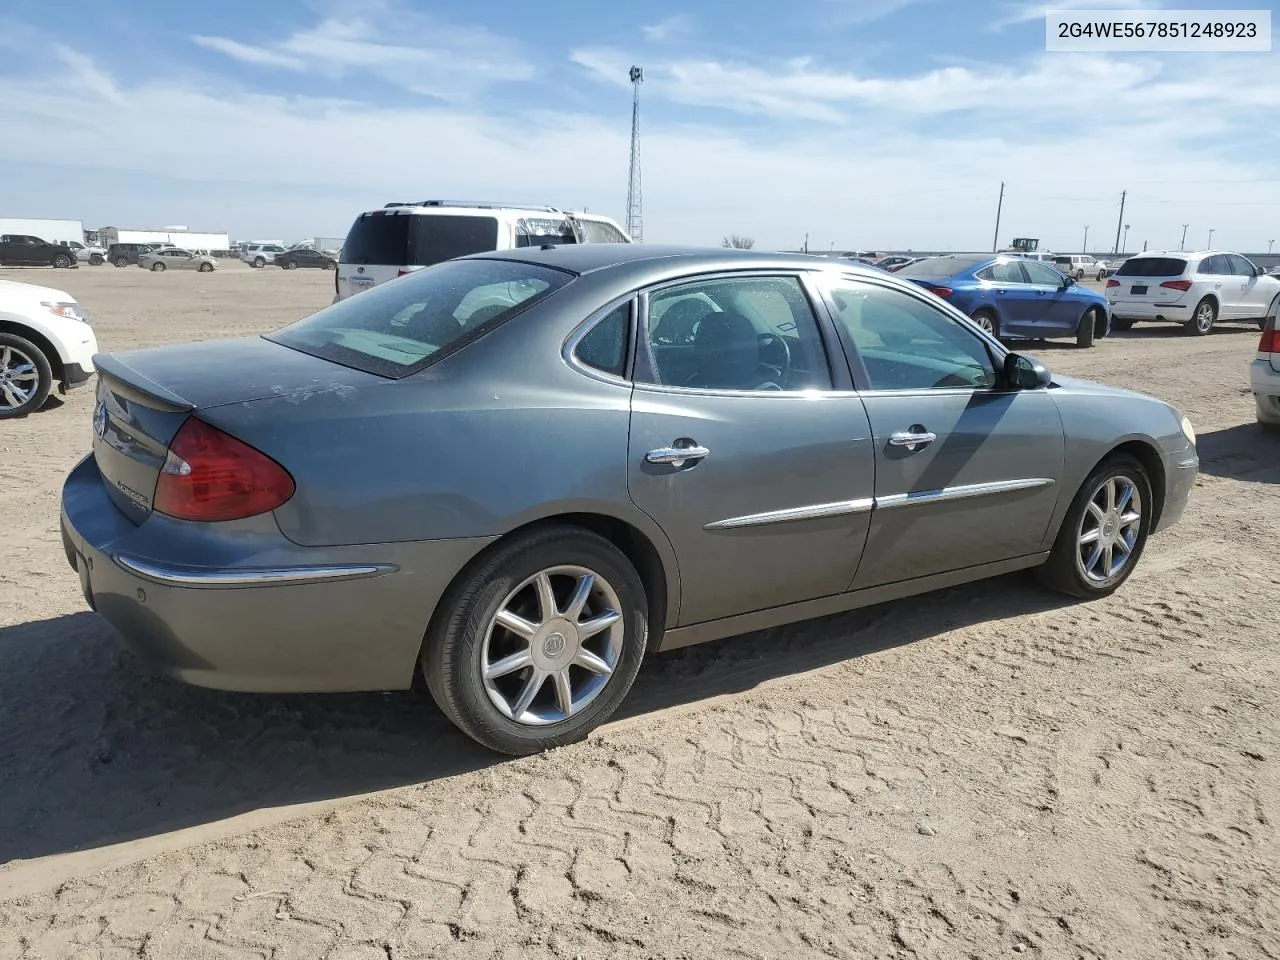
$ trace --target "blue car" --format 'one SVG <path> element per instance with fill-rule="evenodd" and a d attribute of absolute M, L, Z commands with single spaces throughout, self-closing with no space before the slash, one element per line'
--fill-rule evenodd
<path fill-rule="evenodd" d="M 955 254 L 924 259 L 900 270 L 896 276 L 913 281 L 963 311 L 980 326 L 997 337 L 1040 339 L 1074 337 L 1078 347 L 1088 347 L 1110 332 L 1110 309 L 1105 296 L 1080 284 L 1042 262 L 1013 256 L 989 254 Z"/>

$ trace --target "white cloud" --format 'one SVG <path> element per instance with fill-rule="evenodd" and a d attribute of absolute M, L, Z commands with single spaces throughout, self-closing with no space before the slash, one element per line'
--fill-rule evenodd
<path fill-rule="evenodd" d="M 1005 4 L 1005 14 L 991 23 L 991 29 L 998 30 L 1010 26 L 1037 21 L 1043 22 L 1049 13 L 1054 12 L 1084 9 L 1135 10 L 1162 9 L 1166 4 L 1161 0 L 1055 0 L 1048 2 L 1041 0 L 1016 0 L 1016 2 Z"/>
<path fill-rule="evenodd" d="M 232 39 L 222 37 L 197 35 L 190 38 L 197 44 L 240 61 L 257 65 L 271 66 L 294 70 L 302 70 L 305 65 L 301 59 L 260 47 L 248 45 Z"/>
<path fill-rule="evenodd" d="M 653 24 L 641 26 L 641 30 L 647 40 L 657 42 L 673 40 L 687 37 L 693 32 L 694 22 L 691 16 L 687 14 L 676 14 L 665 18 Z"/>
<path fill-rule="evenodd" d="M 195 43 L 245 62 L 297 70 L 307 70 L 337 77 L 356 72 L 368 73 L 409 90 L 448 101 L 461 101 L 495 83 L 530 79 L 535 71 L 518 44 L 485 28 L 448 23 L 428 15 L 401 10 L 379 3 L 364 3 L 358 15 L 332 16 L 266 45 L 248 45 L 226 37 L 194 36 Z M 405 38 L 420 38 L 419 42 L 407 43 Z"/>
<path fill-rule="evenodd" d="M 124 104 L 124 97 L 112 79 L 105 73 L 97 68 L 90 58 L 73 49 L 61 44 L 54 44 L 54 50 L 70 70 L 79 84 L 100 98 L 116 104 Z"/>

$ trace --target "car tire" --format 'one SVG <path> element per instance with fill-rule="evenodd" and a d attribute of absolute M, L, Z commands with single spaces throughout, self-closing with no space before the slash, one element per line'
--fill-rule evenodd
<path fill-rule="evenodd" d="M 166 268 L 165 264 L 161 262 L 156 262 L 151 265 L 151 272 L 164 272 Z"/>
<path fill-rule="evenodd" d="M 1111 323 L 1111 330 L 1127 331 L 1133 328 L 1135 321 L 1129 318 L 1119 318 L 1113 316 Z"/>
<path fill-rule="evenodd" d="M 1101 462 L 1083 483 L 1068 509 L 1047 562 L 1036 571 L 1040 582 L 1048 588 L 1085 600 L 1107 597 L 1124 583 L 1138 564 L 1150 532 L 1153 504 L 1150 482 L 1142 463 L 1127 454 L 1114 454 Z M 1136 495 L 1137 511 L 1107 510 L 1109 486 L 1117 506 L 1125 499 L 1123 489 L 1130 484 L 1134 493 L 1126 499 L 1131 508 Z M 1117 545 L 1122 541 L 1129 546 L 1123 564 L 1106 576 L 1107 547 L 1111 548 L 1112 566 L 1117 558 Z M 1125 523 L 1125 518 L 1134 511 L 1138 520 Z M 1100 555 L 1095 558 L 1093 552 L 1099 540 L 1107 545 L 1097 548 Z M 1098 540 L 1088 542 L 1084 537 L 1097 533 Z"/>
<path fill-rule="evenodd" d="M 299 267 L 297 261 L 293 260 L 290 260 L 285 263 L 285 268 L 289 270 L 295 270 Z"/>
<path fill-rule="evenodd" d="M 1077 271 L 1076 278 L 1078 281 L 1082 281 L 1085 276 L 1085 270 L 1081 269 Z"/>
<path fill-rule="evenodd" d="M 264 258 L 258 257 L 252 262 L 252 266 L 259 269 L 265 267 L 266 262 Z"/>
<path fill-rule="evenodd" d="M 0 419 L 19 418 L 41 408 L 50 394 L 53 384 L 53 375 L 49 360 L 41 349 L 28 340 L 13 333 L 0 332 Z M 37 380 L 35 392 L 24 401 L 11 405 L 11 391 L 5 387 L 13 382 L 5 376 L 14 374 L 15 367 L 34 366 Z"/>
<path fill-rule="evenodd" d="M 1096 281 L 1100 282 L 1107 278 L 1107 272 L 1104 270 L 1099 270 L 1096 276 Z"/>
<path fill-rule="evenodd" d="M 72 264 L 72 260 L 68 255 L 60 254 L 54 257 L 52 264 L 53 268 L 64 269 L 70 268 Z"/>
<path fill-rule="evenodd" d="M 1184 326 L 1184 333 L 1195 336 L 1203 336 L 1210 333 L 1217 319 L 1218 311 L 1216 303 L 1209 297 L 1205 297 L 1197 305 L 1193 312 L 1191 320 Z"/>
<path fill-rule="evenodd" d="M 203 273 L 212 272 L 214 268 L 212 264 L 205 262 L 207 263 L 201 263 L 199 267 L 198 266 L 198 271 Z"/>
<path fill-rule="evenodd" d="M 982 308 L 974 312 L 971 318 L 978 326 L 990 333 L 991 336 L 999 338 L 999 322 L 994 312 L 986 308 Z"/>
<path fill-rule="evenodd" d="M 509 755 L 527 755 L 580 740 L 615 713 L 636 678 L 647 644 L 647 601 L 644 586 L 633 565 L 613 544 L 598 535 L 576 527 L 548 527 L 498 545 L 458 578 L 442 600 L 425 638 L 420 660 L 427 686 L 440 709 L 465 734 L 492 750 Z M 590 621 L 611 609 L 620 615 L 611 626 L 580 641 L 566 627 L 583 620 L 565 612 L 570 596 L 588 572 L 595 579 L 584 615 Z M 499 623 L 499 615 L 521 617 L 534 632 L 528 640 Z M 583 650 L 590 654 L 598 668 L 611 667 L 607 675 L 572 662 Z M 548 616 L 539 579 L 546 576 L 557 616 Z M 493 665 L 522 656 L 526 662 L 501 674 L 492 674 Z M 584 700 L 574 707 L 575 694 Z"/>
<path fill-rule="evenodd" d="M 1076 337 L 1076 348 L 1090 348 L 1094 346 L 1097 321 L 1097 309 L 1089 308 L 1081 319 L 1078 325 Z"/>
<path fill-rule="evenodd" d="M 105 263 L 103 256 L 96 254 L 90 255 L 89 264 L 95 266 L 101 266 Z"/>
<path fill-rule="evenodd" d="M 326 261 L 324 265 L 324 270 L 336 270 L 337 266 L 337 263 L 333 261 Z"/>
<path fill-rule="evenodd" d="M 123 268 L 128 266 L 128 261 L 127 257 L 121 256 L 114 261 L 115 266 L 119 268 Z"/>

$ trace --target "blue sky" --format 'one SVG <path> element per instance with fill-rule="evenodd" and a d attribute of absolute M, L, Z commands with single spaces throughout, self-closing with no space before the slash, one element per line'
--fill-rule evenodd
<path fill-rule="evenodd" d="M 1042 3 L 1023 0 L 709 0 L 693 5 L 572 0 L 463 2 L 219 0 L 209 4 L 9 0 L 0 11 L 0 216 L 66 216 L 95 225 L 138 226 L 180 223 L 259 239 L 343 235 L 357 212 L 397 199 L 487 197 L 583 208 L 623 218 L 630 118 L 627 67 L 641 63 L 645 236 L 648 241 L 710 243 L 729 233 L 752 235 L 762 247 L 795 248 L 809 235 L 811 248 L 984 248 L 990 244 L 999 183 L 1008 183 L 1000 242 L 1028 234 L 1059 250 L 1078 250 L 1087 224 L 1091 250 L 1114 244 L 1120 191 L 1128 189 L 1129 248 L 1176 246 L 1188 222 L 1188 246 L 1214 245 L 1260 251 L 1280 235 L 1280 54 L 1046 54 Z M 1160 6 L 1156 0 L 1058 0 L 1053 7 Z M 1196 0 L 1197 8 L 1259 5 Z"/>

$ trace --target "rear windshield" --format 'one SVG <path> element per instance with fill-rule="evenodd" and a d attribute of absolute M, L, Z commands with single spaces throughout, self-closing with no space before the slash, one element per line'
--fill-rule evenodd
<path fill-rule="evenodd" d="M 493 216 L 392 214 L 379 211 L 362 215 L 355 221 L 344 242 L 342 258 L 344 263 L 363 265 L 429 266 L 453 258 L 497 249 L 498 221 Z"/>
<path fill-rule="evenodd" d="M 909 265 L 897 272 L 896 276 L 909 279 L 935 279 L 949 277 L 969 269 L 991 258 L 987 256 L 945 256 L 925 259 Z"/>
<path fill-rule="evenodd" d="M 1114 273 L 1118 276 L 1160 277 L 1174 277 L 1182 275 L 1186 269 L 1188 263 L 1183 259 L 1168 257 L 1134 257 L 1124 262 Z"/>
<path fill-rule="evenodd" d="M 549 245 L 577 244 L 577 238 L 569 221 L 564 218 L 522 218 L 516 224 L 516 248 Z"/>
<path fill-rule="evenodd" d="M 308 354 L 371 373 L 392 378 L 404 377 L 459 349 L 557 290 L 573 279 L 570 273 L 515 261 L 493 260 L 464 260 L 441 263 L 345 299 L 265 337 L 270 340 Z M 414 217 L 395 217 L 389 219 L 425 219 Z"/>

